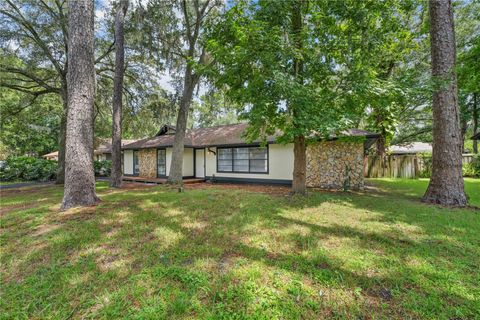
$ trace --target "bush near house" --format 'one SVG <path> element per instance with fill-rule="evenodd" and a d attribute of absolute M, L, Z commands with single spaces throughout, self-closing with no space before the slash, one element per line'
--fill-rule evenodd
<path fill-rule="evenodd" d="M 94 161 L 94 168 L 95 176 L 110 176 L 112 163 L 111 160 L 101 160 L 99 161 Z"/>
<path fill-rule="evenodd" d="M 476 154 L 473 158 L 472 162 L 463 165 L 463 175 L 467 177 L 480 177 L 480 154 Z"/>
<path fill-rule="evenodd" d="M 15 157 L 13 156 L 6 159 L 5 163 L 0 168 L 0 181 L 14 181 L 18 180 L 23 181 L 47 181 L 55 179 L 58 166 L 57 162 L 55 161 L 25 156 L 19 156 Z"/>

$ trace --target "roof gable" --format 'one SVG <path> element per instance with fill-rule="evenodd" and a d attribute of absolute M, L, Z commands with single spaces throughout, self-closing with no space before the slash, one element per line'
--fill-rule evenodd
<path fill-rule="evenodd" d="M 158 136 L 167 135 L 171 135 L 175 134 L 176 130 L 176 127 L 171 125 L 165 124 L 167 125 L 163 125 L 155 136 L 157 137 Z"/>

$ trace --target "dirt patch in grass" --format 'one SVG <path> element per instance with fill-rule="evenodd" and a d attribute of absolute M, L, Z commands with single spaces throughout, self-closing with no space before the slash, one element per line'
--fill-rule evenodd
<path fill-rule="evenodd" d="M 46 235 L 46 234 L 56 230 L 60 228 L 62 226 L 58 224 L 43 224 L 34 229 L 32 234 L 30 234 L 34 237 L 38 237 Z"/>
<path fill-rule="evenodd" d="M 155 184 L 138 183 L 132 182 L 128 182 L 130 183 L 123 183 L 121 187 L 121 189 L 130 190 L 142 189 L 149 188 L 156 186 Z"/>
<path fill-rule="evenodd" d="M 27 187 L 15 188 L 5 190 L 1 190 L 0 193 L 1 197 L 4 197 L 15 196 L 32 194 L 43 195 L 50 195 L 51 190 L 56 187 L 54 186 L 50 186 L 40 185 L 38 186 L 31 186 Z"/>
<path fill-rule="evenodd" d="M 96 206 L 88 206 L 90 207 L 77 208 L 73 208 L 66 211 L 61 211 L 57 213 L 54 217 L 53 222 L 59 223 L 63 223 L 69 221 L 83 221 L 91 219 L 95 217 L 99 212 L 96 211 Z"/>
<path fill-rule="evenodd" d="M 215 188 L 213 189 L 234 190 L 238 190 L 251 192 L 258 193 L 262 193 L 271 195 L 282 196 L 286 196 L 290 194 L 291 188 L 288 186 L 266 185 L 248 184 L 240 184 L 218 183 L 208 183 L 206 182 L 204 183 L 185 184 L 185 189 L 192 189 L 190 190 L 199 189 L 208 189 Z"/>

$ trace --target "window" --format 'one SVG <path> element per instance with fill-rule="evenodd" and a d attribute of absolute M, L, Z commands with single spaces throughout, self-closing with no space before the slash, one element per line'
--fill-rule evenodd
<path fill-rule="evenodd" d="M 164 149 L 158 149 L 157 152 L 157 177 L 164 176 L 166 176 L 166 150 Z"/>
<path fill-rule="evenodd" d="M 264 147 L 239 147 L 237 148 L 217 148 L 217 172 L 253 173 L 268 173 L 268 148 Z"/>
<path fill-rule="evenodd" d="M 134 166 L 133 174 L 136 176 L 140 175 L 139 174 L 139 165 L 138 150 L 134 150 L 133 153 L 133 168 Z"/>

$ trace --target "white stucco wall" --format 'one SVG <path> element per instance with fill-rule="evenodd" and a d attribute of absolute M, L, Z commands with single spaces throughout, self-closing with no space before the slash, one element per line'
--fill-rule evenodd
<path fill-rule="evenodd" d="M 172 148 L 166 148 L 166 175 L 169 176 L 170 166 L 171 166 L 172 152 Z"/>
<path fill-rule="evenodd" d="M 293 144 L 288 144 L 284 145 L 278 144 L 271 144 L 268 146 L 269 150 L 269 155 L 268 159 L 269 163 L 269 174 L 233 173 L 217 172 L 216 164 L 216 155 L 210 152 L 206 148 L 206 176 L 210 177 L 214 175 L 217 177 L 242 178 L 247 179 L 261 179 L 284 180 L 293 180 L 293 161 L 294 157 L 293 152 Z M 216 148 L 212 146 L 211 150 L 216 152 Z"/>
<path fill-rule="evenodd" d="M 124 174 L 131 175 L 133 174 L 133 150 L 124 150 L 123 154 L 124 158 L 124 164 L 123 166 L 124 170 Z"/>
<path fill-rule="evenodd" d="M 183 176 L 193 176 L 193 148 L 185 148 L 184 150 L 183 163 Z M 166 171 L 167 177 L 169 174 L 172 157 L 172 148 L 166 148 Z"/>
<path fill-rule="evenodd" d="M 193 169 L 194 164 L 193 155 L 194 157 L 193 148 L 185 148 L 184 150 L 183 163 L 183 176 L 185 176 L 189 177 L 194 175 L 194 167 Z"/>

